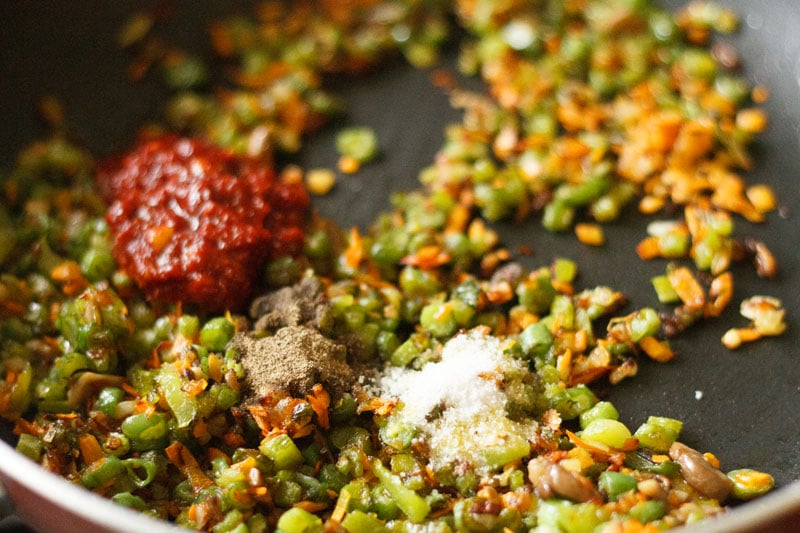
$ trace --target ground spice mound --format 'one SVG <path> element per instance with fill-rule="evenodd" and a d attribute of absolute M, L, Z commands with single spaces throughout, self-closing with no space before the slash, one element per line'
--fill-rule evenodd
<path fill-rule="evenodd" d="M 253 301 L 250 308 L 250 316 L 257 321 L 254 326 L 255 331 L 272 330 L 287 326 L 305 325 L 322 330 L 330 319 L 330 306 L 322 290 L 322 285 L 318 278 L 309 277 L 290 287 L 285 287 L 260 297 Z"/>
<path fill-rule="evenodd" d="M 355 373 L 346 361 L 346 347 L 325 337 L 315 329 L 303 326 L 288 326 L 278 330 L 274 336 L 255 338 L 241 332 L 235 336 L 233 342 L 236 349 L 241 355 L 241 361 L 245 371 L 244 388 L 245 403 L 257 403 L 265 395 L 276 390 L 287 390 L 296 397 L 301 397 L 311 393 L 313 386 L 319 382 L 334 398 L 351 389 L 356 380 Z"/>

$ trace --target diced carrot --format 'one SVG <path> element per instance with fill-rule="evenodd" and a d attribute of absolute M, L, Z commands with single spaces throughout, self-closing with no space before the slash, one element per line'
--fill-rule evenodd
<path fill-rule="evenodd" d="M 762 213 L 766 213 L 775 209 L 777 205 L 777 200 L 774 191 L 767 185 L 760 184 L 756 185 L 752 185 L 746 189 L 746 196 L 756 210 Z"/>
<path fill-rule="evenodd" d="M 209 447 L 206 451 L 206 455 L 209 461 L 213 461 L 215 459 L 220 458 L 224 458 L 227 462 L 231 462 L 229 456 L 224 452 L 218 448 L 214 447 Z"/>
<path fill-rule="evenodd" d="M 355 157 L 343 155 L 339 159 L 337 163 L 337 167 L 342 173 L 349 174 L 357 173 L 361 166 L 361 163 Z"/>
<path fill-rule="evenodd" d="M 567 349 L 562 355 L 558 356 L 556 366 L 559 373 L 559 376 L 562 381 L 568 381 L 572 368 L 572 350 Z"/>
<path fill-rule="evenodd" d="M 645 238 L 637 245 L 636 250 L 639 257 L 644 260 L 655 259 L 661 255 L 659 238 L 652 236 Z"/>
<path fill-rule="evenodd" d="M 228 446 L 232 448 L 239 448 L 243 447 L 246 443 L 245 437 L 240 434 L 234 431 L 227 431 L 223 436 L 223 442 Z"/>
<path fill-rule="evenodd" d="M 565 430 L 568 438 L 574 445 L 583 448 L 593 457 L 595 461 L 602 462 L 608 462 L 621 465 L 624 460 L 625 454 L 604 444 L 597 442 L 584 440 L 579 437 L 573 432 L 569 430 Z"/>
<path fill-rule="evenodd" d="M 196 459 L 188 448 L 177 440 L 169 445 L 165 450 L 166 455 L 170 461 L 189 481 L 194 491 L 198 492 L 213 485 L 213 481 L 204 473 Z"/>
<path fill-rule="evenodd" d="M 339 497 L 336 505 L 331 515 L 330 520 L 335 523 L 341 523 L 345 516 L 347 512 L 349 505 L 351 497 L 350 492 L 346 491 L 339 492 Z"/>
<path fill-rule="evenodd" d="M 733 297 L 733 277 L 732 273 L 728 271 L 714 278 L 709 289 L 709 297 L 711 301 L 707 304 L 704 313 L 709 316 L 719 316 L 722 312 L 730 303 Z"/>
<path fill-rule="evenodd" d="M 660 341 L 652 336 L 648 336 L 639 341 L 640 346 L 650 358 L 660 362 L 667 362 L 674 358 L 674 353 L 665 341 Z"/>
<path fill-rule="evenodd" d="M 756 85 L 751 92 L 751 97 L 754 103 L 759 104 L 763 104 L 768 100 L 770 91 L 766 86 L 760 85 Z"/>
<path fill-rule="evenodd" d="M 601 246 L 605 243 L 605 239 L 602 227 L 598 224 L 586 223 L 580 223 L 575 225 L 575 233 L 579 241 L 582 243 L 593 246 Z"/>
<path fill-rule="evenodd" d="M 524 512 L 532 510 L 534 505 L 534 500 L 532 495 L 530 492 L 522 491 L 513 491 L 502 494 L 501 498 L 502 504 L 504 508 L 512 509 Z"/>
<path fill-rule="evenodd" d="M 157 369 L 161 368 L 161 364 L 160 355 L 158 349 L 153 349 L 149 358 L 145 362 L 145 368 L 152 369 Z"/>
<path fill-rule="evenodd" d="M 196 438 L 206 442 L 211 438 L 209 433 L 207 424 L 202 420 L 198 420 L 194 425 L 192 429 L 192 435 Z"/>
<path fill-rule="evenodd" d="M 445 232 L 463 233 L 469 221 L 470 215 L 469 209 L 465 206 L 459 203 L 454 206 L 449 215 Z"/>
<path fill-rule="evenodd" d="M 762 336 L 758 331 L 753 328 L 731 328 L 723 336 L 721 340 L 724 346 L 730 349 L 735 349 L 740 347 L 744 343 L 760 339 Z"/>
<path fill-rule="evenodd" d="M 306 182 L 308 190 L 313 194 L 319 196 L 325 195 L 332 189 L 336 182 L 336 175 L 332 170 L 323 168 L 318 168 L 316 169 L 310 169 L 306 175 Z"/>
<path fill-rule="evenodd" d="M 208 383 L 205 379 L 197 379 L 195 380 L 190 380 L 184 383 L 181 387 L 181 391 L 185 392 L 189 397 L 195 397 L 207 389 Z"/>
<path fill-rule="evenodd" d="M 251 468 L 256 468 L 257 462 L 254 457 L 247 457 L 247 458 L 239 462 L 232 465 L 232 467 L 241 472 L 245 473 L 249 472 Z"/>
<path fill-rule="evenodd" d="M 329 506 L 329 502 L 315 502 L 307 500 L 297 502 L 293 506 L 312 513 L 316 513 L 325 509 Z"/>
<path fill-rule="evenodd" d="M 667 273 L 668 278 L 679 297 L 689 309 L 698 309 L 702 308 L 706 300 L 705 295 L 701 286 L 689 269 L 685 267 L 680 267 L 672 270 Z"/>
<path fill-rule="evenodd" d="M 78 443 L 82 458 L 87 465 L 90 465 L 96 461 L 106 457 L 100 444 L 94 435 L 86 433 L 78 437 Z"/>
<path fill-rule="evenodd" d="M 71 296 L 76 295 L 88 286 L 88 282 L 83 275 L 79 265 L 74 261 L 64 261 L 55 267 L 50 273 L 50 277 L 55 281 L 61 283 L 62 289 L 66 295 Z"/>
<path fill-rule="evenodd" d="M 363 257 L 363 240 L 357 228 L 353 227 L 350 232 L 350 236 L 347 248 L 344 252 L 344 258 L 347 265 L 352 268 L 357 268 L 361 262 Z"/>
<path fill-rule="evenodd" d="M 704 452 L 703 456 L 707 462 L 713 466 L 715 468 L 720 468 L 720 464 L 719 460 L 713 453 L 709 452 Z"/>
<path fill-rule="evenodd" d="M 741 109 L 736 116 L 736 126 L 749 133 L 761 133 L 766 129 L 767 123 L 767 118 L 765 113 L 760 109 Z"/>
<path fill-rule="evenodd" d="M 329 395 L 320 384 L 315 384 L 312 390 L 312 394 L 306 396 L 306 398 L 316 415 L 318 425 L 323 429 L 328 429 L 330 428 L 328 411 L 330 406 L 330 397 Z"/>
<path fill-rule="evenodd" d="M 424 269 L 433 269 L 451 262 L 451 258 L 449 254 L 443 250 L 437 245 L 422 246 L 415 254 L 406 256 L 400 260 L 402 264 L 413 266 Z"/>
<path fill-rule="evenodd" d="M 222 359 L 215 354 L 211 353 L 208 357 L 208 363 L 209 377 L 217 383 L 221 383 L 223 378 L 222 371 Z"/>

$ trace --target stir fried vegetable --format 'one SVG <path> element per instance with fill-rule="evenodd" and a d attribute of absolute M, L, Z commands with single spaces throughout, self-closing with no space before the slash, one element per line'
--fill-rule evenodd
<path fill-rule="evenodd" d="M 296 244 L 288 254 L 256 254 L 247 283 L 234 283 L 250 302 L 248 313 L 221 310 L 212 290 L 199 298 L 178 294 L 198 280 L 196 268 L 176 282 L 168 261 L 190 261 L 195 249 L 174 250 L 172 219 L 148 220 L 139 237 L 173 291 L 147 292 L 153 272 L 125 272 L 115 251 L 120 239 L 113 212 L 94 188 L 96 165 L 91 155 L 57 135 L 21 153 L 16 167 L 4 180 L 0 210 L 0 415 L 15 423 L 19 451 L 43 467 L 118 503 L 184 526 L 217 532 L 428 531 L 648 531 L 680 526 L 723 512 L 728 499 L 748 500 L 769 491 L 775 482 L 768 473 L 740 468 L 725 474 L 717 458 L 681 443 L 682 421 L 653 415 L 637 429 L 624 425 L 614 404 L 600 400 L 590 384 L 634 377 L 643 356 L 664 363 L 676 356 L 667 338 L 720 313 L 733 301 L 732 262 L 751 258 L 760 276 L 775 276 L 776 260 L 763 243 L 736 237 L 736 217 L 759 223 L 775 205 L 775 195 L 765 185 L 746 185 L 740 173 L 751 166 L 747 145 L 766 127 L 759 88 L 750 88 L 709 46 L 711 33 L 734 31 L 736 15 L 710 2 L 697 2 L 673 15 L 642 0 L 382 2 L 267 2 L 253 20 L 240 17 L 217 23 L 211 30 L 212 47 L 233 68 L 232 88 L 208 92 L 208 69 L 194 56 L 148 39 L 156 20 L 142 13 L 120 33 L 120 44 L 134 50 L 133 78 L 158 65 L 174 94 L 164 126 L 177 134 L 151 144 L 148 162 L 180 157 L 182 173 L 164 203 L 169 209 L 205 192 L 186 147 L 203 146 L 225 161 L 219 179 L 254 179 L 246 166 L 270 165 L 341 109 L 322 83 L 329 73 L 354 74 L 376 66 L 389 54 L 401 53 L 415 66 L 430 66 L 456 23 L 464 32 L 459 65 L 487 83 L 488 96 L 451 88 L 452 102 L 465 111 L 462 122 L 451 126 L 433 164 L 420 173 L 420 189 L 392 196 L 392 210 L 379 214 L 367 232 L 343 229 L 313 216 L 285 227 L 286 194 L 268 204 L 215 189 L 214 211 L 249 218 L 248 201 L 263 209 L 280 238 Z M 603 224 L 615 220 L 635 201 L 642 215 L 682 216 L 650 223 L 635 251 L 642 260 L 672 260 L 653 284 L 658 304 L 675 304 L 672 314 L 644 305 L 634 309 L 614 287 L 580 287 L 577 264 L 566 257 L 531 269 L 518 261 L 489 222 L 537 216 L 548 231 L 573 230 L 582 244 L 604 246 Z M 721 342 L 728 347 L 785 331 L 784 311 L 778 299 L 757 294 L 740 303 L 750 326 L 728 330 Z M 341 130 L 337 140 L 340 172 L 353 173 L 378 154 L 379 139 L 367 128 Z M 333 169 L 313 169 L 304 176 L 311 193 L 324 195 L 337 180 Z M 291 165 L 270 176 L 302 197 L 303 170 Z M 220 218 L 213 234 L 221 257 L 230 259 L 232 226 Z M 197 199 L 188 201 L 200 225 L 213 215 Z M 116 203 L 134 201 L 123 182 Z M 125 203 L 134 214 L 147 210 Z"/>

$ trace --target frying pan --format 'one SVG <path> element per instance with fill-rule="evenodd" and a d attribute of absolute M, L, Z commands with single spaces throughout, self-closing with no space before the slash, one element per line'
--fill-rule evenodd
<path fill-rule="evenodd" d="M 737 235 L 761 238 L 778 257 L 781 273 L 776 281 L 759 280 L 749 264 L 735 267 L 736 301 L 719 319 L 700 325 L 672 341 L 678 357 L 667 365 L 643 361 L 638 376 L 599 393 L 617 405 L 627 426 L 636 427 L 650 415 L 668 416 L 685 421 L 681 440 L 698 449 L 715 451 L 725 470 L 750 467 L 773 473 L 779 490 L 766 497 L 738 507 L 724 517 L 702 525 L 702 531 L 794 530 L 800 527 L 800 257 L 800 196 L 796 182 L 800 174 L 800 9 L 796 0 L 725 0 L 742 16 L 742 29 L 736 36 L 723 38 L 739 49 L 748 79 L 770 87 L 771 95 L 766 107 L 772 121 L 755 147 L 756 168 L 746 176 L 750 181 L 770 184 L 778 193 L 781 210 L 769 215 L 767 224 L 755 226 L 737 218 Z M 141 1 L 104 0 L 14 2 L 0 1 L 0 169 L 9 169 L 17 151 L 44 131 L 34 111 L 41 96 L 56 95 L 66 104 L 69 128 L 96 154 L 101 155 L 129 146 L 138 125 L 160 116 L 165 94 L 155 75 L 134 86 L 126 82 L 127 57 L 114 46 L 115 33 L 131 12 L 147 6 Z M 332 88 L 347 100 L 348 115 L 313 139 L 297 161 L 306 166 L 334 166 L 336 158 L 333 141 L 337 126 L 368 125 L 376 130 L 383 150 L 381 160 L 342 180 L 330 195 L 315 200 L 316 209 L 345 226 L 366 227 L 378 211 L 388 208 L 390 191 L 415 188 L 418 169 L 430 163 L 441 142 L 444 125 L 460 118 L 448 105 L 446 96 L 430 83 L 430 74 L 397 63 L 359 80 L 332 80 Z M 42 531 L 167 531 L 173 528 L 114 505 L 46 472 L 16 453 L 8 443 L 14 442 L 9 423 L 0 423 L 0 477 L 11 499 L 1 496 L 0 511 L 12 505 L 23 521 Z M 542 230 L 539 221 L 497 225 L 509 249 L 525 244 L 535 250 L 528 266 L 547 264 L 555 257 L 568 257 L 579 263 L 581 287 L 606 284 L 627 293 L 634 307 L 654 304 L 649 278 L 663 272 L 664 263 L 638 261 L 634 249 L 648 222 L 631 209 L 623 219 L 606 227 L 607 245 L 601 249 L 583 246 L 571 235 L 554 235 Z M 746 324 L 737 311 L 739 299 L 755 294 L 780 296 L 788 312 L 786 334 L 729 351 L 718 341 L 727 328 Z M 175 15 L 163 30 L 171 41 L 200 52 L 206 50 L 206 29 L 210 20 L 231 12 L 247 12 L 249 1 L 174 2 Z M 675 9 L 684 1 L 665 0 L 661 4 Z"/>

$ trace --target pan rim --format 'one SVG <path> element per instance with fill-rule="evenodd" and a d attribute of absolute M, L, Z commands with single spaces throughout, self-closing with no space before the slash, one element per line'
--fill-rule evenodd
<path fill-rule="evenodd" d="M 15 450 L 4 441 L 0 440 L 0 481 L 9 479 L 34 491 L 49 502 L 101 527 L 111 528 L 122 533 L 147 531 L 151 533 L 167 533 L 186 530 L 168 522 L 156 519 L 114 503 L 47 471 Z M 752 532 L 769 524 L 800 513 L 800 479 L 758 499 L 729 510 L 723 514 L 684 528 L 683 531 L 702 531 L 706 533 L 727 533 Z M 14 495 L 10 490 L 8 495 L 13 503 Z"/>
<path fill-rule="evenodd" d="M 4 481 L 7 494 L 16 511 L 25 511 L 17 508 L 13 486 L 9 488 L 7 480 L 29 489 L 51 504 L 104 530 L 113 530 L 122 533 L 140 533 L 145 530 L 151 533 L 166 533 L 186 530 L 162 520 L 158 520 L 147 515 L 124 507 L 70 482 L 48 471 L 15 450 L 4 441 L 0 440 L 0 481 Z M 28 517 L 21 513 L 20 517 L 24 522 L 33 521 L 33 517 Z M 69 524 L 64 524 L 64 531 L 71 530 Z"/>

